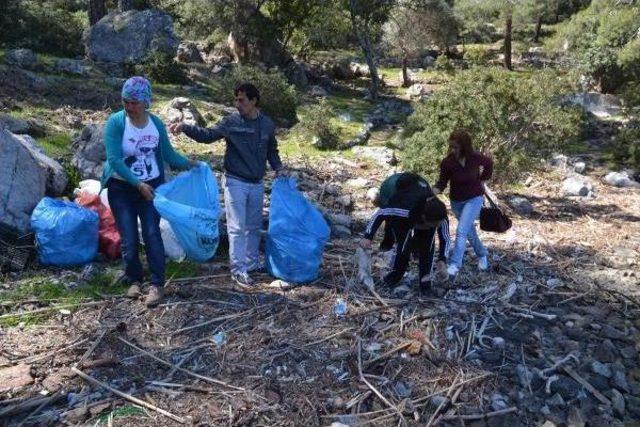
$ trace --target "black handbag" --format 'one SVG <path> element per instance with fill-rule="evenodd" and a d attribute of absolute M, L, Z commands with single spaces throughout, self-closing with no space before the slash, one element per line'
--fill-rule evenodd
<path fill-rule="evenodd" d="M 485 199 L 489 202 L 489 206 L 482 206 L 480 214 L 480 230 L 491 232 L 503 233 L 510 229 L 512 225 L 512 220 L 505 214 L 489 196 L 485 194 Z"/>

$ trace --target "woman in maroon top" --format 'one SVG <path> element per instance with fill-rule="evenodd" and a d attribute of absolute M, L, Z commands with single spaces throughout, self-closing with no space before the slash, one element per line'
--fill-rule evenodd
<path fill-rule="evenodd" d="M 449 154 L 440 164 L 440 177 L 433 190 L 437 194 L 443 191 L 450 182 L 450 196 L 451 208 L 458 221 L 455 243 L 449 261 L 448 272 L 450 276 L 455 276 L 461 267 L 464 255 L 467 238 L 478 257 L 478 266 L 480 270 L 488 270 L 488 252 L 480 240 L 475 228 L 475 222 L 478 218 L 483 204 L 484 190 L 483 182 L 491 178 L 493 170 L 493 163 L 491 159 L 474 150 L 470 136 L 465 129 L 457 129 L 449 136 Z"/>

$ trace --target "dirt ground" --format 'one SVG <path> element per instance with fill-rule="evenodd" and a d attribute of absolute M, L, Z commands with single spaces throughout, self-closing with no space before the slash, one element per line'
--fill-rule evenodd
<path fill-rule="evenodd" d="M 439 425 L 466 426 L 637 425 L 640 421 L 640 371 L 638 363 L 639 326 L 640 190 L 609 187 L 599 180 L 605 171 L 597 168 L 587 173 L 598 189 L 596 198 L 582 200 L 562 197 L 560 187 L 565 172 L 551 168 L 530 178 L 517 193 L 534 204 L 534 212 L 524 216 L 511 211 L 515 226 L 505 234 L 481 233 L 490 251 L 491 271 L 479 273 L 475 266 L 475 256 L 469 251 L 461 274 L 453 281 L 437 282 L 438 294 L 426 297 L 415 291 L 410 273 L 405 292 L 394 292 L 378 284 L 373 293 L 360 284 L 354 258 L 357 238 L 333 239 L 327 246 L 319 280 L 309 284 L 291 287 L 261 273 L 256 286 L 246 290 L 232 283 L 224 262 L 200 265 L 199 276 L 170 281 L 166 302 L 152 311 L 119 295 L 82 303 L 70 312 L 55 308 L 55 303 L 26 301 L 1 308 L 0 316 L 53 307 L 52 315 L 36 326 L 3 326 L 0 330 L 0 421 L 5 425 L 98 425 L 141 426 L 197 425 L 218 426 Z M 303 189 L 325 207 L 334 207 L 334 199 L 321 190 L 329 182 L 345 183 L 348 178 L 367 176 L 374 185 L 385 171 L 364 169 L 359 162 L 337 162 L 339 170 L 322 169 L 301 162 L 297 168 Z M 342 192 L 353 197 L 353 217 L 364 219 L 373 209 L 362 190 L 350 190 L 343 184 Z M 379 278 L 386 266 L 384 255 L 373 251 L 374 277 Z M 346 302 L 347 314 L 335 314 L 339 298 Z M 503 201 L 516 194 L 501 191 Z"/>

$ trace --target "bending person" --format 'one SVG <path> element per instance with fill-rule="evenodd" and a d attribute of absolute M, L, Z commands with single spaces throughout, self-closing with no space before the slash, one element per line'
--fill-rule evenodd
<path fill-rule="evenodd" d="M 434 240 L 437 229 L 448 223 L 446 207 L 433 193 L 426 182 L 417 175 L 408 173 L 402 175 L 397 181 L 395 193 L 388 203 L 387 207 L 378 209 L 371 219 L 360 244 L 364 248 L 370 248 L 372 238 L 383 221 L 387 223 L 396 242 L 395 254 L 391 271 L 384 278 L 384 283 L 389 286 L 396 286 L 402 279 L 407 269 L 412 253 L 417 253 L 419 264 L 419 287 L 422 292 L 430 292 L 432 288 L 432 277 L 434 254 Z M 446 247 L 447 243 L 442 246 Z"/>

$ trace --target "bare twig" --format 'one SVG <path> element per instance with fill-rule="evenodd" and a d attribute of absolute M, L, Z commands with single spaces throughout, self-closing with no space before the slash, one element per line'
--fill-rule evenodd
<path fill-rule="evenodd" d="M 101 387 L 118 396 L 144 407 L 151 410 L 159 413 L 181 424 L 185 424 L 186 420 L 154 405 L 116 389 L 102 382 L 91 377 L 75 367 L 71 367 L 72 371 L 87 381 L 93 384 Z"/>

